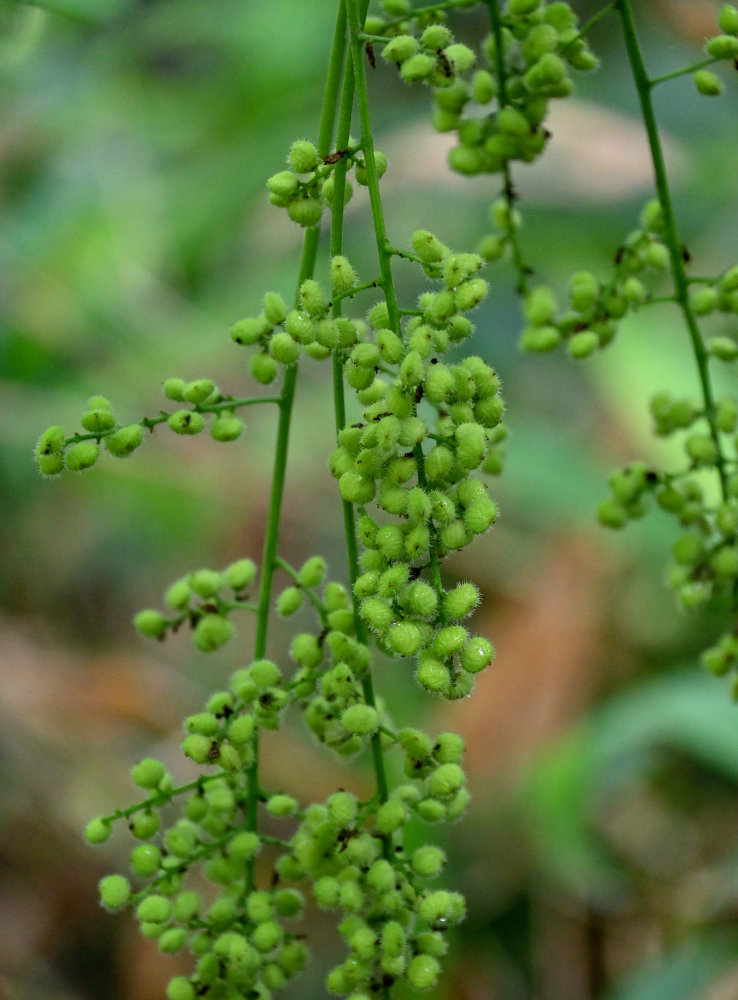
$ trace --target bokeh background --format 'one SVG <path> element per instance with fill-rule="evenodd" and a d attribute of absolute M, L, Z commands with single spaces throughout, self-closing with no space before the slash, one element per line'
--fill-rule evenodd
<path fill-rule="evenodd" d="M 44 8 L 2 0 L 0 18 L 0 997 L 15 1000 L 161 1000 L 167 979 L 183 965 L 140 938 L 129 915 L 110 917 L 97 904 L 96 882 L 107 871 L 124 869 L 130 844 L 125 833 L 94 851 L 81 840 L 85 821 L 134 800 L 128 769 L 138 757 L 154 753 L 183 778 L 189 772 L 178 751 L 180 721 L 250 655 L 249 624 L 236 644 L 210 657 L 196 656 L 186 636 L 160 647 L 135 637 L 130 619 L 184 572 L 260 553 L 274 433 L 273 415 L 250 412 L 247 433 L 234 446 L 160 433 L 128 462 L 103 461 L 90 473 L 43 482 L 29 457 L 38 433 L 52 422 L 75 428 L 86 397 L 103 392 L 125 421 L 159 411 L 163 378 L 209 376 L 234 393 L 248 384 L 243 353 L 229 340 L 228 325 L 255 310 L 269 287 L 292 297 L 301 233 L 265 200 L 264 179 L 280 168 L 291 139 L 314 136 L 335 4 L 326 0 L 45 0 Z M 478 314 L 473 350 L 497 366 L 504 379 L 511 435 L 508 467 L 493 491 L 504 513 L 495 531 L 449 562 L 449 578 L 478 580 L 486 597 L 474 627 L 495 639 L 499 655 L 468 702 L 451 706 L 427 699 L 395 665 L 382 667 L 377 680 L 400 724 L 422 717 L 429 730 L 460 729 L 466 737 L 473 807 L 445 838 L 450 859 L 446 882 L 466 892 L 470 907 L 436 1000 L 735 1000 L 738 993 L 738 710 L 723 683 L 702 673 L 697 655 L 727 624 L 718 612 L 681 615 L 661 582 L 674 527 L 657 513 L 615 537 L 598 527 L 594 513 L 610 468 L 636 457 L 668 462 L 672 447 L 650 440 L 646 398 L 655 387 L 696 392 L 685 336 L 669 307 L 653 307 L 628 321 L 612 349 L 580 366 L 561 357 L 523 358 L 516 347 L 520 319 L 511 276 L 502 265 L 491 272 L 492 294 Z M 650 192 L 650 169 L 617 25 L 606 18 L 591 38 L 604 66 L 550 117 L 553 139 L 541 165 L 516 171 L 527 214 L 524 245 L 538 277 L 563 289 L 568 273 L 585 266 L 603 275 Z M 391 160 L 384 187 L 391 240 L 400 245 L 421 225 L 457 248 L 471 248 L 487 230 L 486 207 L 497 192 L 495 179 L 460 180 L 445 170 L 446 139 L 429 128 L 427 95 L 404 88 L 385 67 L 372 74 L 378 146 Z M 658 106 L 681 226 L 697 273 L 713 274 L 736 262 L 738 79 L 716 100 L 700 98 L 687 77 L 658 90 Z M 325 461 L 332 437 L 326 366 L 310 365 L 301 374 L 282 542 L 293 563 L 321 550 L 342 578 L 340 511 Z M 651 70 L 659 73 L 695 61 L 720 9 L 714 0 L 645 0 L 635 5 Z M 339 786 L 361 789 L 369 775 L 337 764 L 295 727 L 267 737 L 263 777 L 275 787 L 319 798 Z M 347 253 L 366 274 L 374 270 L 365 191 L 358 191 L 347 213 Z M 319 1000 L 326 966 L 339 955 L 326 919 L 313 964 L 288 996 Z M 458 20 L 460 38 L 476 38 L 486 29 L 473 11 Z M 285 654 L 290 628 L 273 637 L 273 655 Z M 407 296 L 416 290 L 400 264 L 397 277 Z M 582 0 L 574 6 L 586 18 L 602 5 Z"/>

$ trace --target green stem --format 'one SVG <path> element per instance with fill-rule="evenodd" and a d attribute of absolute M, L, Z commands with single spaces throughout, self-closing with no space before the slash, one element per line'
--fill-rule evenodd
<path fill-rule="evenodd" d="M 688 295 L 688 285 L 682 247 L 672 202 L 668 178 L 651 95 L 655 81 L 648 77 L 633 19 L 630 0 L 615 0 L 615 7 L 621 18 L 626 48 L 638 96 L 649 145 L 657 193 L 664 217 L 666 243 L 669 251 L 676 302 L 682 313 L 694 353 L 704 404 L 704 411 L 717 452 L 716 464 L 724 498 L 726 494 L 725 460 L 719 431 L 716 420 L 716 406 L 708 366 L 708 357 Z"/>
<path fill-rule="evenodd" d="M 279 404 L 280 410 L 267 525 L 263 549 L 254 653 L 256 659 L 264 657 L 266 650 L 273 581 L 276 568 L 282 503 L 284 491 L 291 419 L 298 373 L 298 365 L 287 366 Z M 341 72 L 345 57 L 346 12 L 339 4 L 325 88 L 319 129 L 318 150 L 321 157 L 328 154 L 335 121 Z M 260 792 L 258 772 L 259 758 L 258 734 L 253 741 L 254 760 L 247 773 L 248 793 L 246 808 L 246 825 L 249 830 L 257 830 Z M 302 282 L 314 274 L 320 235 L 319 226 L 306 229 L 297 287 L 298 293 Z M 246 892 L 251 891 L 254 883 L 254 861 L 247 862 Z"/>
<path fill-rule="evenodd" d="M 343 499 L 342 508 L 347 559 L 351 586 L 355 629 L 358 640 L 367 646 L 369 642 L 368 630 L 359 613 L 358 600 L 352 588 L 359 574 L 359 560 L 354 505 Z M 356 88 L 356 56 L 353 60 L 347 59 L 342 102 L 340 113 L 337 142 L 338 148 L 348 141 Z M 335 196 L 332 217 L 330 250 L 332 255 L 341 254 L 343 245 L 343 192 L 347 165 L 342 160 L 337 166 L 335 178 Z M 338 433 L 346 424 L 346 410 L 342 360 L 337 350 L 333 356 L 333 383 L 335 423 Z M 371 750 L 378 796 L 383 803 L 388 799 L 388 786 L 381 737 L 376 732 L 371 739 Z M 362 2 L 357 5 L 346 4 L 353 37 L 358 39 L 358 29 L 364 22 L 368 3 Z M 368 669 L 362 680 L 363 695 L 367 705 L 376 706 L 376 700 L 371 673 Z M 370 153 L 363 141 L 362 127 L 362 147 L 369 177 L 372 169 L 376 178 L 373 148 Z M 356 40 L 352 46 L 352 52 L 358 51 L 360 71 L 363 77 L 363 46 Z M 341 315 L 341 301 L 334 301 L 333 317 Z M 399 331 L 399 314 L 396 325 Z"/>

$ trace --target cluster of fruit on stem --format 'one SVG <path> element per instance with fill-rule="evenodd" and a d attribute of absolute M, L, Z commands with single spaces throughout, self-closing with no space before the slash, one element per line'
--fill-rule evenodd
<path fill-rule="evenodd" d="M 255 651 L 184 725 L 182 751 L 203 773 L 179 787 L 161 761 L 146 757 L 131 772 L 145 798 L 87 825 L 87 840 L 105 842 L 120 820 L 138 842 L 130 852 L 131 876 L 107 875 L 99 888 L 106 909 L 134 908 L 142 931 L 167 954 L 190 949 L 194 968 L 169 982 L 169 1000 L 268 998 L 279 993 L 308 960 L 300 922 L 308 904 L 338 912 L 348 957 L 326 975 L 326 990 L 358 1000 L 389 996 L 398 981 L 424 991 L 437 982 L 450 928 L 465 917 L 463 896 L 431 885 L 447 859 L 439 846 L 405 847 L 408 824 L 456 821 L 468 806 L 462 737 L 396 726 L 374 687 L 378 665 L 388 658 L 404 661 L 424 690 L 451 700 L 467 696 L 495 654 L 491 642 L 465 625 L 481 599 L 475 583 L 443 584 L 442 559 L 487 532 L 498 516 L 482 476 L 501 472 L 506 439 L 499 375 L 479 354 L 462 354 L 475 328 L 468 316 L 489 294 L 483 268 L 508 258 L 517 272 L 525 316 L 521 347 L 540 352 L 565 344 L 572 358 L 583 359 L 614 341 L 621 318 L 652 303 L 668 271 L 694 346 L 704 399 L 695 404 L 659 393 L 652 405 L 658 435 L 686 429 L 686 469 L 662 474 L 637 461 L 611 478 L 613 496 L 600 507 L 600 521 L 614 528 L 643 513 L 651 496 L 689 529 L 675 544 L 672 582 L 688 607 L 718 591 L 734 595 L 738 572 L 738 465 L 724 450 L 738 423 L 736 403 L 713 399 L 706 361 L 734 361 L 738 347 L 727 335 L 703 342 L 695 317 L 738 311 L 738 277 L 735 267 L 714 279 L 688 279 L 648 104 L 652 81 L 645 77 L 627 0 L 610 2 L 589 24 L 608 13 L 620 16 L 655 159 L 658 196 L 644 208 L 640 228 L 623 241 L 608 279 L 581 269 L 571 277 L 564 311 L 553 288 L 531 284 L 521 247 L 522 218 L 511 177 L 514 161 L 533 162 L 551 139 L 544 124 L 550 103 L 572 93 L 572 75 L 598 66 L 570 4 L 540 0 L 484 0 L 490 26 L 477 51 L 455 40 L 446 14 L 478 6 L 468 0 L 449 0 L 413 10 L 408 0 L 382 0 L 380 13 L 367 15 L 365 1 L 340 0 L 319 140 L 297 140 L 288 151 L 287 167 L 267 180 L 268 199 L 306 232 L 294 305 L 268 291 L 259 312 L 233 324 L 230 337 L 248 352 L 248 369 L 258 386 L 277 385 L 275 395 L 236 396 L 207 379 L 166 379 L 163 394 L 180 407 L 128 425 L 119 423 L 107 398 L 93 396 L 81 418 L 82 431 L 69 436 L 57 425 L 42 433 L 34 457 L 43 476 L 87 470 L 105 450 L 125 459 L 162 423 L 181 436 L 209 432 L 219 442 L 235 441 L 244 431 L 243 409 L 272 403 L 279 415 L 270 510 L 261 570 L 251 558 L 186 574 L 166 589 L 164 612 L 147 608 L 134 618 L 139 633 L 155 640 L 188 626 L 197 650 L 211 652 L 236 639 L 235 614 L 246 611 L 258 619 Z M 459 136 L 448 162 L 460 174 L 500 174 L 502 191 L 490 207 L 494 228 L 473 252 L 455 252 L 427 229 L 413 232 L 402 250 L 393 248 L 386 236 L 379 183 L 388 159 L 373 149 L 367 80 L 379 57 L 409 83 L 430 88 L 435 128 Z M 337 435 L 328 450 L 343 509 L 347 559 L 346 582 L 331 579 L 319 554 L 294 567 L 279 549 L 279 521 L 295 385 L 304 358 L 332 361 Z M 342 789 L 319 803 L 302 803 L 283 790 L 263 787 L 258 768 L 260 731 L 279 729 L 285 714 L 296 708 L 319 743 L 344 757 L 369 752 L 377 788 L 367 800 Z M 380 272 L 361 280 L 343 248 L 343 208 L 355 188 L 368 187 Z M 726 4 L 705 61 L 690 69 L 702 94 L 719 92 L 706 65 L 738 53 L 738 10 Z M 314 629 L 294 635 L 289 665 L 268 657 L 270 609 L 286 619 L 307 603 L 316 615 Z M 401 309 L 391 273 L 394 256 L 414 262 L 429 284 L 416 301 Z M 721 674 L 738 663 L 738 641 L 732 631 L 705 658 Z M 315 276 L 320 223 L 330 213 L 330 259 L 326 274 Z M 722 493 L 715 502 L 701 483 L 705 470 L 714 470 Z M 362 136 L 349 135 L 353 107 L 358 107 Z M 290 581 L 278 595 L 273 582 L 278 570 Z"/>

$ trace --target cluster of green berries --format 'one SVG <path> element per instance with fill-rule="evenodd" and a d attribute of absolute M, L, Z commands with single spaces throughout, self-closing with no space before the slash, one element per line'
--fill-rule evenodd
<path fill-rule="evenodd" d="M 281 296 L 274 292 L 266 293 L 263 311 L 256 316 L 243 318 L 231 327 L 231 338 L 240 345 L 259 348 L 250 356 L 249 367 L 252 375 L 260 384 L 268 384 L 275 380 L 282 366 L 295 364 L 303 354 L 315 360 L 324 360 L 336 349 L 344 350 L 354 347 L 367 330 L 365 324 L 343 317 L 333 318 L 329 316 L 332 300 L 315 279 L 306 279 L 300 288 L 298 308 L 288 309 Z M 337 254 L 330 261 L 329 276 L 333 300 L 352 294 L 357 278 L 355 270 L 346 257 Z"/>
<path fill-rule="evenodd" d="M 400 76 L 408 83 L 422 82 L 431 88 L 434 100 L 433 124 L 439 132 L 457 132 L 458 143 L 449 153 L 449 166 L 465 175 L 500 172 L 512 161 L 532 162 L 542 153 L 549 135 L 543 125 L 550 100 L 567 96 L 572 92 L 571 70 L 586 71 L 594 69 L 598 63 L 578 31 L 576 15 L 568 3 L 533 0 L 509 0 L 504 9 L 499 35 L 492 33 L 481 44 L 479 56 L 467 46 L 456 41 L 445 23 L 433 23 L 421 31 L 418 25 L 409 26 L 407 33 L 395 34 L 384 43 L 382 58 L 398 66 Z M 381 39 L 383 27 L 381 19 L 369 19 L 365 30 Z M 478 110 L 496 102 L 496 110 L 481 116 Z"/>
<path fill-rule="evenodd" d="M 287 158 L 288 168 L 273 175 L 267 181 L 270 202 L 277 207 L 285 208 L 290 219 L 302 227 L 306 228 L 319 225 L 326 207 L 330 208 L 334 203 L 335 186 L 334 169 L 337 162 L 345 157 L 350 165 L 355 168 L 354 175 L 357 184 L 367 185 L 366 165 L 357 143 L 351 139 L 348 148 L 321 158 L 315 145 L 310 140 L 297 140 L 291 146 Z M 382 177 L 387 167 L 387 160 L 384 154 L 378 151 L 374 155 L 378 175 Z M 344 183 L 344 204 L 352 198 L 353 190 L 351 182 L 347 176 Z"/>
<path fill-rule="evenodd" d="M 253 609 L 252 605 L 243 599 L 255 578 L 258 569 L 251 559 L 245 558 L 236 561 L 221 571 L 203 568 L 174 581 L 164 594 L 164 601 L 171 613 L 166 615 L 154 609 L 144 609 L 135 616 L 133 625 L 140 634 L 151 639 L 163 640 L 169 631 L 176 632 L 185 622 L 191 628 L 194 645 L 203 652 L 211 652 L 221 647 L 235 635 L 235 627 L 228 616 L 232 611 L 244 608 Z"/>
<path fill-rule="evenodd" d="M 565 344 L 570 356 L 576 359 L 583 359 L 611 343 L 616 334 L 618 321 L 652 299 L 652 282 L 660 280 L 670 267 L 670 254 L 665 241 L 665 228 L 661 206 L 657 199 L 652 199 L 644 207 L 639 228 L 628 235 L 616 253 L 613 274 L 608 281 L 601 281 L 590 271 L 578 271 L 570 277 L 567 294 L 570 310 L 561 313 L 556 293 L 544 284 L 533 288 L 525 296 L 523 307 L 526 324 L 521 334 L 520 345 L 524 350 L 543 353 Z"/>
<path fill-rule="evenodd" d="M 205 428 L 206 420 L 205 415 L 209 412 L 214 412 L 215 416 L 210 425 L 210 434 L 214 440 L 224 442 L 236 440 L 244 431 L 244 423 L 235 413 L 236 401 L 222 393 L 211 379 L 203 378 L 188 382 L 178 377 L 166 379 L 163 386 L 164 395 L 172 401 L 190 404 L 190 406 L 164 415 L 169 428 L 177 434 L 190 436 L 198 434 Z M 233 403 L 233 407 L 228 406 L 229 401 Z"/>
<path fill-rule="evenodd" d="M 738 583 L 738 462 L 734 456 L 738 447 L 738 404 L 730 397 L 719 398 L 715 403 L 709 419 L 704 407 L 688 399 L 675 397 L 667 392 L 659 392 L 650 400 L 655 434 L 663 437 L 682 433 L 686 465 L 682 471 L 669 473 L 654 471 L 641 462 L 635 462 L 610 476 L 611 496 L 602 502 L 598 511 L 601 523 L 612 528 L 622 528 L 629 520 L 643 517 L 651 501 L 677 520 L 682 530 L 672 547 L 672 559 L 667 579 L 685 610 L 697 608 L 716 596 L 726 598 L 732 604 Z M 704 663 L 716 674 L 735 673 L 735 690 L 738 695 L 738 644 L 731 630 L 703 655 Z M 734 360 L 737 354 L 733 351 L 727 360 Z"/>
<path fill-rule="evenodd" d="M 733 64 L 738 56 L 738 8 L 732 4 L 723 4 L 718 17 L 718 23 L 721 33 L 709 38 L 704 45 L 705 53 L 712 62 L 728 60 Z M 718 96 L 724 91 L 724 83 L 720 76 L 705 67 L 694 71 L 693 78 L 697 91 L 706 96 Z"/>
<path fill-rule="evenodd" d="M 291 881 L 311 880 L 313 897 L 320 909 L 340 911 L 342 918 L 338 929 L 348 948 L 347 958 L 328 973 L 325 986 L 330 994 L 348 994 L 355 999 L 375 996 L 402 980 L 419 991 L 434 987 L 441 970 L 440 960 L 447 951 L 446 931 L 465 917 L 465 899 L 457 892 L 429 888 L 426 883 L 439 875 L 446 861 L 444 850 L 428 844 L 408 851 L 403 846 L 403 830 L 413 815 L 429 822 L 457 819 L 466 808 L 468 797 L 461 761 L 464 753 L 464 742 L 454 733 L 442 733 L 434 740 L 421 730 L 403 729 L 393 737 L 404 753 L 406 771 L 411 780 L 397 786 L 382 805 L 360 802 L 350 792 L 335 792 L 322 804 L 310 805 L 290 842 L 291 851 L 280 858 L 276 865 L 279 876 Z"/>
<path fill-rule="evenodd" d="M 123 425 L 118 423 L 109 400 L 102 396 L 93 396 L 89 400 L 80 421 L 85 431 L 66 438 L 63 427 L 57 425 L 47 428 L 40 437 L 34 451 L 35 462 L 40 473 L 46 477 L 55 477 L 65 470 L 78 472 L 92 467 L 100 456 L 100 441 L 113 457 L 124 458 L 131 454 L 142 443 L 144 428 L 141 424 Z"/>
<path fill-rule="evenodd" d="M 87 841 L 96 844 L 108 839 L 114 820 L 126 816 L 131 834 L 141 842 L 131 849 L 129 864 L 133 878 L 144 886 L 134 889 L 128 876 L 115 874 L 104 877 L 99 886 L 102 905 L 112 911 L 133 907 L 143 936 L 157 941 L 161 953 L 172 954 L 188 949 L 196 960 L 191 976 L 176 975 L 167 986 L 168 1000 L 193 1000 L 197 997 L 239 1000 L 245 996 L 268 1000 L 306 965 L 308 950 L 290 924 L 302 916 L 305 903 L 302 892 L 275 881 L 269 889 L 256 890 L 246 876 L 263 846 L 262 838 L 244 824 L 243 817 L 248 795 L 244 770 L 231 767 L 183 789 L 172 789 L 171 778 L 159 760 L 147 757 L 132 769 L 133 782 L 150 793 L 147 801 L 112 817 L 93 819 L 86 828 Z M 208 732 L 210 738 L 229 721 L 228 699 L 221 694 L 212 697 L 207 711 L 185 721 L 191 736 Z M 298 804 L 287 795 L 265 797 L 264 809 L 275 818 L 292 814 Z M 182 817 L 167 827 L 160 811 L 179 794 L 187 794 Z M 199 879 L 195 888 L 188 886 L 187 875 L 198 864 L 206 880 Z M 230 736 L 235 740 L 234 722 L 230 723 Z"/>
<path fill-rule="evenodd" d="M 175 434 L 190 436 L 198 434 L 206 427 L 206 413 L 215 415 L 210 424 L 210 434 L 214 440 L 224 442 L 236 440 L 244 431 L 244 423 L 234 412 L 240 403 L 232 397 L 224 395 L 211 379 L 203 378 L 187 382 L 181 378 L 169 378 L 164 382 L 163 391 L 167 399 L 189 405 L 170 413 L 163 411 L 157 418 L 144 418 L 138 423 L 123 425 L 118 422 L 108 399 L 102 396 L 91 396 L 80 420 L 83 430 L 67 437 L 62 426 L 57 425 L 47 428 L 40 437 L 34 450 L 34 458 L 39 472 L 46 477 L 55 477 L 65 471 L 80 472 L 92 467 L 100 457 L 101 445 L 115 458 L 126 458 L 142 444 L 145 429 L 152 431 L 159 424 L 166 423 Z"/>

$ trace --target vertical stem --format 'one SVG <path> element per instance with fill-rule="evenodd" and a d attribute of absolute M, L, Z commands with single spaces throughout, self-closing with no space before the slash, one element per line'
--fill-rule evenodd
<path fill-rule="evenodd" d="M 275 450 L 270 501 L 262 557 L 254 656 L 258 659 L 266 654 L 270 609 L 274 574 L 277 567 L 277 553 L 282 504 L 285 484 L 291 420 L 298 374 L 298 364 L 287 366 L 279 404 L 280 412 Z M 338 92 L 346 48 L 346 18 L 343 3 L 339 3 L 319 127 L 318 150 L 323 157 L 329 151 L 338 101 Z M 252 742 L 253 762 L 248 770 L 247 785 L 246 821 L 248 829 L 256 831 L 258 823 L 258 807 L 260 792 L 258 769 L 259 761 L 259 742 L 257 734 Z M 320 236 L 319 226 L 306 229 L 297 287 L 314 273 Z M 254 887 L 254 862 L 247 862 L 247 892 Z"/>
<path fill-rule="evenodd" d="M 388 310 L 390 327 L 401 337 L 400 313 L 391 270 L 392 248 L 387 238 L 378 175 L 375 163 L 367 85 L 360 34 L 363 21 L 358 10 L 358 0 L 347 0 L 350 40 L 356 83 L 356 93 L 361 125 L 361 141 L 366 167 L 367 178 L 381 277 L 380 282 L 384 292 Z M 440 599 L 442 595 L 442 590 L 435 529 L 431 525 L 431 543 L 429 555 L 432 579 Z M 419 484 L 425 488 L 424 453 L 419 443 L 414 449 Z"/>
<path fill-rule="evenodd" d="M 716 463 L 723 495 L 726 496 L 726 482 L 725 463 L 719 431 L 716 421 L 716 407 L 708 367 L 708 357 L 688 295 L 688 282 L 686 274 L 682 247 L 672 203 L 667 173 L 651 95 L 654 82 L 648 77 L 633 19 L 630 0 L 613 0 L 621 19 L 626 47 L 637 92 L 650 149 L 656 188 L 663 213 L 666 230 L 666 241 L 669 251 L 674 288 L 674 297 L 682 313 L 689 335 L 698 371 L 706 417 L 718 456 Z"/>
<path fill-rule="evenodd" d="M 368 644 L 369 636 L 365 625 L 359 614 L 357 598 L 353 591 L 353 585 L 359 574 L 359 562 L 354 505 L 342 499 L 342 508 L 347 559 L 351 586 L 355 628 L 357 637 L 363 644 Z M 336 165 L 334 176 L 334 202 L 332 216 L 330 251 L 332 256 L 342 253 L 343 241 L 344 196 L 347 164 L 344 159 Z M 343 91 L 336 144 L 340 150 L 348 145 L 355 92 L 355 71 L 351 58 L 346 61 Z M 346 424 L 345 396 L 343 378 L 343 368 L 339 351 L 333 353 L 333 384 L 336 431 L 340 431 Z M 382 803 L 388 799 L 388 789 L 384 759 L 380 734 L 375 733 L 370 741 L 378 795 Z M 367 704 L 375 706 L 376 702 L 371 674 L 368 670 L 362 680 L 364 698 Z M 337 301 L 332 308 L 334 317 L 341 316 L 341 302 Z M 362 26 L 367 4 L 364 3 L 361 18 Z"/>

